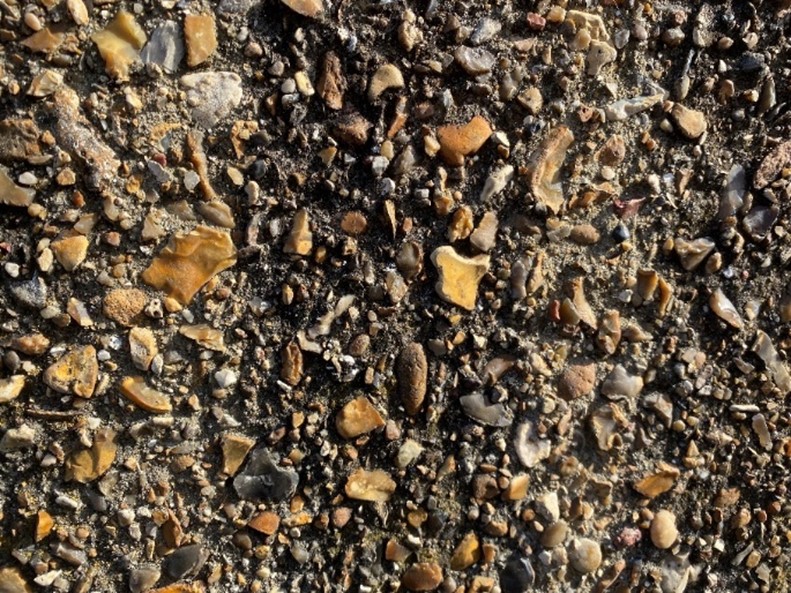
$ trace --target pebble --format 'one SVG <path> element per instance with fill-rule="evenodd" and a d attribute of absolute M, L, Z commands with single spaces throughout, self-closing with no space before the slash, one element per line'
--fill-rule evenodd
<path fill-rule="evenodd" d="M 0 440 L 0 451 L 4 452 L 8 452 L 35 446 L 35 430 L 27 424 L 23 424 L 16 428 L 9 428 Z"/>
<path fill-rule="evenodd" d="M 387 502 L 395 491 L 397 486 L 388 473 L 379 469 L 368 471 L 361 468 L 351 473 L 348 478 L 345 488 L 346 495 L 351 499 L 374 502 Z"/>
<path fill-rule="evenodd" d="M 158 355 L 159 351 L 157 341 L 153 332 L 149 328 L 133 327 L 129 332 L 129 340 L 130 356 L 135 367 L 140 370 L 145 371 L 149 370 L 155 357 Z"/>
<path fill-rule="evenodd" d="M 483 393 L 477 392 L 475 393 L 463 396 L 459 400 L 463 409 L 468 416 L 487 426 L 503 427 L 511 425 L 513 421 L 513 412 L 502 403 L 498 403 L 494 404 L 490 403 Z"/>
<path fill-rule="evenodd" d="M 138 407 L 149 412 L 157 414 L 164 414 L 172 411 L 172 407 L 170 399 L 167 395 L 148 386 L 143 377 L 125 377 L 121 382 L 119 388 L 123 395 Z"/>
<path fill-rule="evenodd" d="M 208 558 L 210 553 L 199 544 L 191 544 L 180 548 L 165 558 L 163 565 L 164 571 L 170 578 L 178 580 L 188 576 L 196 576 L 200 571 Z"/>
<path fill-rule="evenodd" d="M 382 94 L 385 90 L 392 89 L 403 88 L 405 84 L 403 76 L 400 70 L 394 64 L 385 64 L 377 69 L 371 78 L 368 89 L 368 99 L 372 102 L 376 101 Z"/>
<path fill-rule="evenodd" d="M 129 577 L 129 589 L 131 593 L 144 593 L 148 591 L 157 583 L 162 573 L 158 567 L 151 565 L 144 565 L 131 569 Z"/>
<path fill-rule="evenodd" d="M 560 171 L 568 149 L 574 140 L 572 132 L 565 126 L 560 125 L 554 128 L 548 132 L 537 149 L 531 155 L 528 167 L 528 178 L 531 190 L 538 201 L 555 214 L 559 212 L 564 202 L 564 198 L 560 175 Z"/>
<path fill-rule="evenodd" d="M 454 57 L 456 61 L 466 73 L 472 76 L 478 76 L 489 73 L 495 65 L 495 56 L 483 48 L 470 48 L 465 46 L 461 46 L 454 51 Z"/>
<path fill-rule="evenodd" d="M 68 272 L 74 271 L 87 257 L 89 242 L 86 236 L 80 235 L 64 237 L 53 242 L 50 246 L 57 260 L 63 267 Z"/>
<path fill-rule="evenodd" d="M 66 461 L 66 479 L 75 481 L 84 484 L 96 480 L 107 472 L 115 460 L 117 451 L 115 440 L 116 433 L 107 427 L 96 432 L 90 448 L 76 451 L 69 456 Z"/>
<path fill-rule="evenodd" d="M 323 0 L 281 0 L 283 4 L 287 6 L 292 10 L 300 15 L 312 18 L 315 18 L 321 15 L 324 11 Z"/>
<path fill-rule="evenodd" d="M 473 532 L 468 532 L 454 550 L 450 560 L 450 566 L 451 570 L 460 571 L 465 570 L 474 564 L 480 561 L 481 557 L 481 545 L 478 536 Z"/>
<path fill-rule="evenodd" d="M 684 137 L 692 140 L 700 138 L 707 129 L 708 125 L 705 116 L 703 112 L 687 108 L 679 103 L 675 103 L 671 110 L 671 116 L 674 122 Z"/>
<path fill-rule="evenodd" d="M 336 417 L 336 427 L 341 436 L 345 438 L 350 439 L 370 432 L 385 425 L 385 421 L 376 409 L 365 396 L 361 396 L 345 404 Z"/>
<path fill-rule="evenodd" d="M 140 60 L 140 51 L 146 43 L 147 37 L 144 30 L 135 20 L 131 13 L 121 10 L 106 28 L 93 34 L 91 38 L 97 46 L 99 52 L 105 63 L 105 69 L 108 75 L 119 81 L 129 80 L 131 67 Z"/>
<path fill-rule="evenodd" d="M 80 397 L 87 398 L 92 397 L 98 378 L 98 364 L 95 348 L 90 345 L 73 347 L 57 361 L 48 367 L 43 375 L 44 383 L 52 389 L 60 393 L 72 393 Z"/>
<path fill-rule="evenodd" d="M 497 215 L 491 211 L 486 211 L 476 229 L 470 234 L 470 243 L 481 252 L 490 252 L 495 246 L 497 233 L 499 226 Z"/>
<path fill-rule="evenodd" d="M 607 42 L 593 40 L 591 43 L 586 58 L 586 71 L 589 76 L 598 76 L 602 68 L 616 60 L 617 56 L 617 51 Z"/>
<path fill-rule="evenodd" d="M 763 189 L 777 178 L 783 170 L 791 166 L 791 140 L 780 143 L 776 146 L 763 158 L 754 175 L 753 182 L 756 189 Z M 0 173 L 0 180 L 2 175 Z"/>
<path fill-rule="evenodd" d="M 541 544 L 546 548 L 553 548 L 561 544 L 565 541 L 568 531 L 568 524 L 562 520 L 557 520 L 546 527 L 541 536 Z"/>
<path fill-rule="evenodd" d="M 0 404 L 8 403 L 17 398 L 24 388 L 26 382 L 24 375 L 14 375 L 6 378 L 0 379 Z"/>
<path fill-rule="evenodd" d="M 256 445 L 254 440 L 245 436 L 231 433 L 226 433 L 221 438 L 221 447 L 223 459 L 223 473 L 227 475 L 232 476 L 236 474 L 243 463 L 249 451 Z"/>
<path fill-rule="evenodd" d="M 569 561 L 573 569 L 580 573 L 585 574 L 593 572 L 597 570 L 601 564 L 602 560 L 602 553 L 599 543 L 589 538 L 579 538 L 572 541 L 569 546 L 568 553 Z"/>
<path fill-rule="evenodd" d="M 650 526 L 650 537 L 654 546 L 660 549 L 668 549 L 674 544 L 678 537 L 678 531 L 676 525 L 676 517 L 671 511 L 665 510 L 660 510 L 655 514 Z"/>
<path fill-rule="evenodd" d="M 189 14 L 184 17 L 184 36 L 186 44 L 188 66 L 194 67 L 204 63 L 211 57 L 217 47 L 216 27 L 214 15 L 210 13 L 203 14 Z"/>
<path fill-rule="evenodd" d="M 422 453 L 424 449 L 418 442 L 412 439 L 406 439 L 399 449 L 395 459 L 396 467 L 402 470 L 405 469 L 415 461 Z"/>
<path fill-rule="evenodd" d="M 221 120 L 227 117 L 241 102 L 243 93 L 241 79 L 236 73 L 208 71 L 184 75 L 180 79 L 180 83 L 186 90 L 188 103 L 192 108 L 192 117 L 199 126 L 208 130 L 212 128 Z"/>
<path fill-rule="evenodd" d="M 234 479 L 233 485 L 240 498 L 247 500 L 269 500 L 277 502 L 288 499 L 295 493 L 299 480 L 299 475 L 293 469 L 276 466 L 274 459 L 266 449 L 259 448 L 252 453 L 244 471 Z"/>
<path fill-rule="evenodd" d="M 458 254 L 452 246 L 443 246 L 435 249 L 431 256 L 431 260 L 439 274 L 439 279 L 435 285 L 438 295 L 445 301 L 471 311 L 475 308 L 479 283 L 488 271 L 490 260 L 488 255 L 478 255 L 471 258 Z"/>
<path fill-rule="evenodd" d="M 428 365 L 424 348 L 420 343 L 412 342 L 402 349 L 396 361 L 395 370 L 400 398 L 408 414 L 415 415 L 420 411 L 427 391 Z"/>
<path fill-rule="evenodd" d="M 134 288 L 123 288 L 110 291 L 103 299 L 103 314 L 110 319 L 124 326 L 129 327 L 133 325 L 136 320 L 141 314 L 146 306 L 147 300 L 146 294 L 141 290 Z"/>
<path fill-rule="evenodd" d="M 503 592 L 512 593 L 527 593 L 532 590 L 535 580 L 535 572 L 529 558 L 518 553 L 514 553 L 509 557 L 500 573 L 500 587 Z"/>
<path fill-rule="evenodd" d="M 703 262 L 714 249 L 715 245 L 714 241 L 708 238 L 700 238 L 690 241 L 680 238 L 676 238 L 674 242 L 674 248 L 676 253 L 679 257 L 682 267 L 687 271 L 693 271 Z"/>
<path fill-rule="evenodd" d="M 465 125 L 446 125 L 437 129 L 437 139 L 440 145 L 440 155 L 450 166 L 461 166 L 464 162 L 464 157 L 477 153 L 490 137 L 493 131 L 488 121 L 477 114 Z"/>
<path fill-rule="evenodd" d="M 439 587 L 443 580 L 443 571 L 439 564 L 432 562 L 421 562 L 410 566 L 404 573 L 401 580 L 401 584 L 409 591 L 420 592 L 434 591 Z"/>
<path fill-rule="evenodd" d="M 601 390 L 602 394 L 611 398 L 622 396 L 624 397 L 633 398 L 640 394 L 643 388 L 644 382 L 641 376 L 629 374 L 621 364 L 615 366 L 602 383 Z"/>
<path fill-rule="evenodd" d="M 165 292 L 167 296 L 175 300 L 182 305 L 187 305 L 204 284 L 217 274 L 236 263 L 236 251 L 228 231 L 222 231 L 199 225 L 188 234 L 174 234 L 167 245 L 140 276 L 147 284 Z"/>
<path fill-rule="evenodd" d="M 141 58 L 144 64 L 155 64 L 159 66 L 168 74 L 172 74 L 177 71 L 185 53 L 184 46 L 178 24 L 174 21 L 164 21 L 154 29 L 148 42 L 141 52 Z"/>
<path fill-rule="evenodd" d="M 596 380 L 596 364 L 593 362 L 577 363 L 568 366 L 564 371 L 559 380 L 558 387 L 558 395 L 567 400 L 572 400 L 586 396 L 592 392 L 595 386 Z"/>

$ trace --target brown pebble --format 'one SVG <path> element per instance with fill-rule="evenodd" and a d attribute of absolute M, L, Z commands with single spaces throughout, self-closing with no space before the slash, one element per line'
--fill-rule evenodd
<path fill-rule="evenodd" d="M 585 364 L 573 364 L 566 368 L 559 381 L 558 388 L 558 393 L 563 399 L 570 400 L 585 396 L 592 392 L 595 385 L 596 377 L 596 365 L 593 361 Z"/>
<path fill-rule="evenodd" d="M 128 327 L 133 325 L 135 320 L 142 312 L 147 302 L 146 294 L 141 290 L 133 288 L 124 288 L 113 290 L 106 295 L 103 302 L 103 314 L 110 319 L 124 326 Z"/>
<path fill-rule="evenodd" d="M 443 577 L 443 571 L 439 564 L 426 562 L 414 564 L 403 574 L 401 581 L 402 585 L 407 589 L 411 591 L 418 592 L 432 591 L 438 588 L 442 581 Z"/>
<path fill-rule="evenodd" d="M 424 350 L 421 344 L 413 342 L 405 347 L 401 352 L 396 362 L 396 373 L 400 397 L 408 414 L 413 415 L 417 414 L 423 403 L 427 389 L 427 380 L 428 366 Z"/>

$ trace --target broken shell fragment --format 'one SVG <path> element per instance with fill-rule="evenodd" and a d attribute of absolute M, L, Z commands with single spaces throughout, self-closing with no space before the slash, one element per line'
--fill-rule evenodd
<path fill-rule="evenodd" d="M 562 185 L 560 179 L 560 171 L 568 148 L 574 140 L 572 132 L 565 126 L 558 126 L 550 131 L 539 147 L 533 154 L 530 161 L 528 179 L 531 190 L 536 199 L 553 213 L 557 214 L 563 205 L 564 199 Z"/>

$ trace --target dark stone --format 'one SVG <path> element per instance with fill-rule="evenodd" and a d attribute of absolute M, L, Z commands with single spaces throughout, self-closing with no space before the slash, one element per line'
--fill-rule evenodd
<path fill-rule="evenodd" d="M 233 484 L 236 491 L 240 498 L 247 500 L 262 500 L 281 501 L 289 498 L 295 493 L 299 478 L 297 472 L 292 469 L 278 467 L 266 449 L 258 449 L 252 453 L 244 472 L 235 478 Z"/>
<path fill-rule="evenodd" d="M 200 544 L 192 544 L 178 549 L 164 559 L 164 569 L 167 575 L 176 580 L 181 579 L 187 576 L 194 576 L 198 574 L 206 561 L 209 555 L 208 551 L 204 550 Z"/>
<path fill-rule="evenodd" d="M 503 592 L 514 593 L 526 593 L 535 581 L 535 573 L 528 558 L 517 554 L 513 554 L 506 563 L 500 575 L 500 585 Z"/>
<path fill-rule="evenodd" d="M 629 229 L 623 224 L 618 224 L 614 229 L 612 233 L 612 237 L 617 243 L 621 243 L 629 239 L 631 235 Z"/>

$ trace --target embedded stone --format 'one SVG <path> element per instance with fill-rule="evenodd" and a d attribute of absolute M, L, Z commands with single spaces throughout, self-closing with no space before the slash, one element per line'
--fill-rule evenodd
<path fill-rule="evenodd" d="M 146 294 L 141 290 L 134 288 L 121 288 L 112 290 L 104 297 L 103 304 L 103 314 L 110 319 L 126 327 L 131 326 L 135 320 L 142 312 L 147 302 Z"/>
<path fill-rule="evenodd" d="M 86 258 L 89 244 L 87 237 L 79 234 L 74 236 L 61 238 L 51 243 L 50 247 L 56 258 L 66 271 L 70 272 L 77 268 Z"/>
<path fill-rule="evenodd" d="M 385 90 L 396 88 L 403 88 L 405 84 L 403 76 L 400 70 L 394 64 L 385 64 L 377 69 L 377 70 L 371 78 L 368 89 L 368 95 L 369 101 L 376 101 Z"/>
<path fill-rule="evenodd" d="M 303 16 L 314 18 L 322 14 L 324 9 L 323 2 L 322 0 L 281 0 L 284 5 L 285 5 L 295 12 Z"/>
<path fill-rule="evenodd" d="M 228 231 L 220 231 L 203 226 L 199 226 L 187 234 L 175 234 L 166 246 L 142 274 L 142 279 L 148 284 L 162 291 L 182 305 L 188 305 L 201 287 L 217 274 L 236 264 L 236 251 Z"/>
<path fill-rule="evenodd" d="M 46 385 L 60 393 L 72 393 L 80 397 L 89 398 L 93 395 L 98 377 L 98 363 L 95 350 L 92 345 L 74 347 L 56 362 L 46 369 L 43 375 L 43 379 Z"/>
<path fill-rule="evenodd" d="M 201 64 L 208 60 L 217 48 L 216 26 L 214 15 L 210 13 L 196 15 L 186 15 L 184 21 L 184 34 L 186 43 L 187 55 L 187 62 L 190 68 Z"/>
<path fill-rule="evenodd" d="M 143 377 L 125 377 L 120 384 L 120 390 L 123 395 L 138 407 L 149 412 L 160 414 L 168 413 L 172 411 L 172 407 L 169 396 L 148 386 Z"/>
<path fill-rule="evenodd" d="M 108 75 L 120 81 L 128 80 L 131 66 L 140 60 L 140 51 L 143 47 L 147 39 L 145 32 L 130 13 L 122 10 L 106 28 L 93 34 L 91 38 L 96 44 L 100 54 L 105 62 L 105 69 Z"/>
<path fill-rule="evenodd" d="M 0 167 L 0 203 L 11 206 L 24 207 L 30 206 L 33 202 L 34 192 L 32 189 L 20 187 L 15 183 L 11 179 L 4 168 Z"/>
<path fill-rule="evenodd" d="M 108 428 L 97 431 L 94 437 L 93 444 L 89 449 L 83 449 L 72 454 L 66 459 L 66 480 L 86 483 L 95 480 L 105 473 L 110 468 L 116 457 L 117 447 L 115 443 L 115 432 Z"/>
<path fill-rule="evenodd" d="M 533 154 L 528 165 L 528 179 L 531 190 L 536 199 L 553 213 L 557 214 L 565 202 L 560 176 L 560 171 L 566 155 L 566 151 L 574 139 L 572 132 L 565 126 L 561 125 L 551 130 Z"/>
<path fill-rule="evenodd" d="M 436 291 L 443 300 L 468 310 L 473 310 L 476 304 L 478 287 L 481 280 L 488 270 L 490 259 L 488 255 L 480 255 L 470 258 L 458 254 L 452 246 L 443 246 L 436 249 L 431 256 L 432 261 L 439 273 L 439 279 L 435 286 Z"/>
<path fill-rule="evenodd" d="M 0 379 L 0 404 L 8 403 L 16 399 L 24 388 L 26 379 L 24 375 L 14 375 L 6 378 Z"/>
<path fill-rule="evenodd" d="M 396 482 L 394 482 L 388 473 L 382 470 L 376 470 L 368 471 L 361 468 L 352 473 L 348 478 L 345 488 L 346 495 L 350 498 L 358 500 L 376 502 L 385 502 L 389 500 L 396 488 Z"/>
<path fill-rule="evenodd" d="M 468 532 L 454 550 L 450 560 L 450 566 L 452 570 L 459 571 L 464 570 L 481 560 L 481 545 L 478 536 L 473 532 Z"/>
<path fill-rule="evenodd" d="M 350 439 L 377 429 L 384 425 L 385 421 L 376 409 L 365 396 L 361 396 L 346 404 L 341 410 L 336 417 L 336 427 L 341 436 L 345 438 Z"/>
<path fill-rule="evenodd" d="M 223 457 L 223 473 L 230 476 L 235 475 L 243 463 L 248 453 L 255 444 L 255 440 L 244 436 L 229 433 L 222 436 L 221 446 Z"/>
<path fill-rule="evenodd" d="M 422 562 L 410 566 L 404 573 L 401 580 L 401 584 L 410 591 L 417 592 L 435 591 L 443 581 L 443 572 L 441 566 L 436 563 Z"/>
<path fill-rule="evenodd" d="M 452 166 L 461 166 L 464 162 L 464 157 L 475 154 L 489 138 L 493 131 L 488 121 L 480 115 L 476 115 L 465 125 L 449 125 L 440 127 L 437 131 L 437 139 L 440 145 L 439 153 L 446 163 Z"/>

